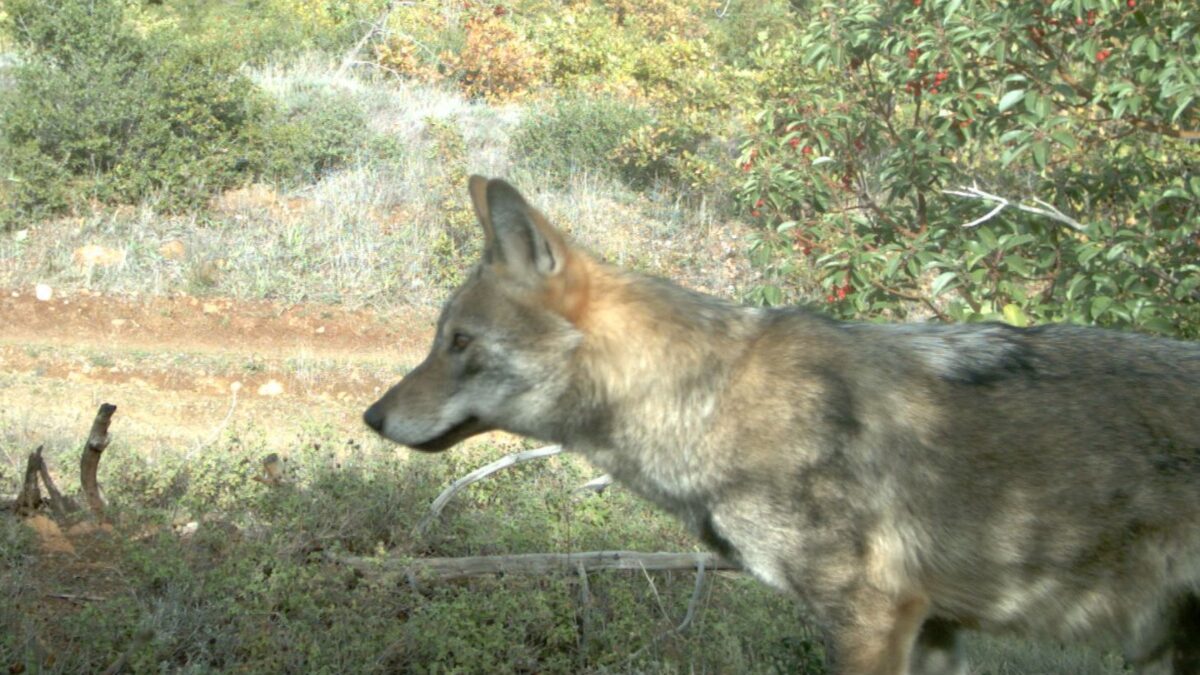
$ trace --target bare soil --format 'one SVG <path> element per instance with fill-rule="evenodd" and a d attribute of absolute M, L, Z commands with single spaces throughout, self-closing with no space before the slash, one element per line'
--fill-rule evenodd
<path fill-rule="evenodd" d="M 226 415 L 263 419 L 287 409 L 292 417 L 314 408 L 347 431 L 361 432 L 360 413 L 371 401 L 423 357 L 433 332 L 434 318 L 428 311 L 402 310 L 384 316 L 369 310 L 348 311 L 339 307 L 311 304 L 293 305 L 186 296 L 139 298 L 79 294 L 39 301 L 29 292 L 0 291 L 0 383 L 9 420 L 29 419 L 32 432 L 39 426 L 36 421 L 53 418 L 61 432 L 83 434 L 98 401 L 119 405 L 112 433 L 193 438 L 226 421 Z"/>

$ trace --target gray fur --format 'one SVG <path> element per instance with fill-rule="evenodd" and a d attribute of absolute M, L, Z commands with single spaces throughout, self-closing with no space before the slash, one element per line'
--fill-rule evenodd
<path fill-rule="evenodd" d="M 529 242 L 541 242 L 530 256 L 490 256 L 447 305 L 429 359 L 369 409 L 366 422 L 394 441 L 439 450 L 473 433 L 496 428 L 565 444 L 686 523 L 702 540 L 771 585 L 802 599 L 824 620 L 838 673 L 966 673 L 956 634 L 961 627 L 1117 644 L 1138 673 L 1200 674 L 1200 345 L 1090 327 L 1048 326 L 1025 329 L 996 324 L 952 326 L 841 323 L 802 309 L 751 309 L 602 265 L 569 246 L 535 211 L 508 198 L 511 187 L 471 180 L 477 212 L 499 251 L 528 251 Z M 502 227 L 493 228 L 485 196 L 494 189 L 506 196 Z M 457 331 L 470 331 L 474 341 L 461 354 L 448 347 Z"/>

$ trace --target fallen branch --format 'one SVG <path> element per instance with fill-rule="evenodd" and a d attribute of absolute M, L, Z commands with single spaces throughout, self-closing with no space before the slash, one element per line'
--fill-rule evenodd
<path fill-rule="evenodd" d="M 83 451 L 80 465 L 81 485 L 89 506 L 98 519 L 103 522 L 105 518 L 104 514 L 105 504 L 101 494 L 96 475 L 101 456 L 109 443 L 108 430 L 112 416 L 116 409 L 115 405 L 105 403 L 100 405 Z"/>
<path fill-rule="evenodd" d="M 38 473 L 50 496 L 50 504 L 60 519 L 64 519 L 69 515 L 78 511 L 79 507 L 74 500 L 63 495 L 58 489 L 51 477 L 46 464 L 41 455 L 42 445 L 36 451 L 38 462 Z"/>
<path fill-rule="evenodd" d="M 561 445 L 553 445 L 511 454 L 473 471 L 455 481 L 436 498 L 431 505 L 430 511 L 417 525 L 413 531 L 414 536 L 418 536 L 426 532 L 430 525 L 437 519 L 448 502 L 460 491 L 471 484 L 480 480 L 497 471 L 517 464 L 558 454 L 564 450 Z"/>
<path fill-rule="evenodd" d="M 711 552 L 642 552 L 617 550 L 556 554 L 525 554 L 444 558 L 372 558 L 326 554 L 327 559 L 353 568 L 365 573 L 384 571 L 405 574 L 413 584 L 416 578 L 435 580 L 445 580 L 497 574 L 528 574 L 573 573 L 601 570 L 688 570 L 700 568 L 715 570 L 737 570 L 741 569 Z"/>
<path fill-rule="evenodd" d="M 614 481 L 613 477 L 609 474 L 604 474 L 587 482 L 575 490 L 578 492 L 591 491 L 597 494 L 603 493 Z"/>
<path fill-rule="evenodd" d="M 40 446 L 28 456 L 22 490 L 13 505 L 13 510 L 19 515 L 26 515 L 31 514 L 37 510 L 43 502 L 38 482 L 39 472 L 39 464 L 43 463 L 41 456 L 42 446 Z"/>

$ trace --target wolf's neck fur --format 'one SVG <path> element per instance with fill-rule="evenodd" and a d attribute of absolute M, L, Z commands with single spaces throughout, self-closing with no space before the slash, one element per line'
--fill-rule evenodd
<path fill-rule="evenodd" d="M 760 330 L 764 312 L 694 292 L 663 280 L 625 273 L 587 259 L 589 284 L 588 305 L 578 324 L 585 336 L 577 358 L 574 376 L 577 392 L 602 423 L 584 426 L 563 441 L 646 496 L 661 502 L 674 502 L 704 487 L 716 477 L 703 475 L 701 468 L 719 465 L 702 456 L 713 450 L 709 426 L 735 365 L 747 354 Z"/>

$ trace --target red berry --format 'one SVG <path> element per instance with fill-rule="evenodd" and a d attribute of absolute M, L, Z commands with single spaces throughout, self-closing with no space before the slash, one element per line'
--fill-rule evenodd
<path fill-rule="evenodd" d="M 800 139 L 795 137 L 789 141 L 789 145 L 793 148 L 796 148 L 800 143 Z"/>
<path fill-rule="evenodd" d="M 759 208 L 763 206 L 765 202 L 762 198 L 759 198 L 755 203 L 755 208 Z"/>
<path fill-rule="evenodd" d="M 812 154 L 813 150 L 810 146 L 805 146 L 802 150 L 802 154 L 805 155 L 810 155 Z"/>
<path fill-rule="evenodd" d="M 756 209 L 751 211 L 751 215 L 754 217 L 759 217 L 761 214 L 759 210 Z"/>
<path fill-rule="evenodd" d="M 1136 0 L 1127 0 L 1127 6 L 1130 8 L 1135 8 L 1136 6 Z"/>
<path fill-rule="evenodd" d="M 829 303 L 833 303 L 837 300 L 836 299 L 835 295 L 831 294 L 827 296 L 826 301 Z M 918 5 L 920 0 L 914 0 Z"/>
<path fill-rule="evenodd" d="M 1107 49 L 1103 49 L 1098 51 L 1096 55 L 1096 59 L 1098 62 L 1102 62 L 1108 58 L 1112 50 Z"/>
<path fill-rule="evenodd" d="M 741 165 L 741 167 L 743 172 L 747 172 L 750 171 L 753 165 L 752 162 L 747 162 Z"/>

